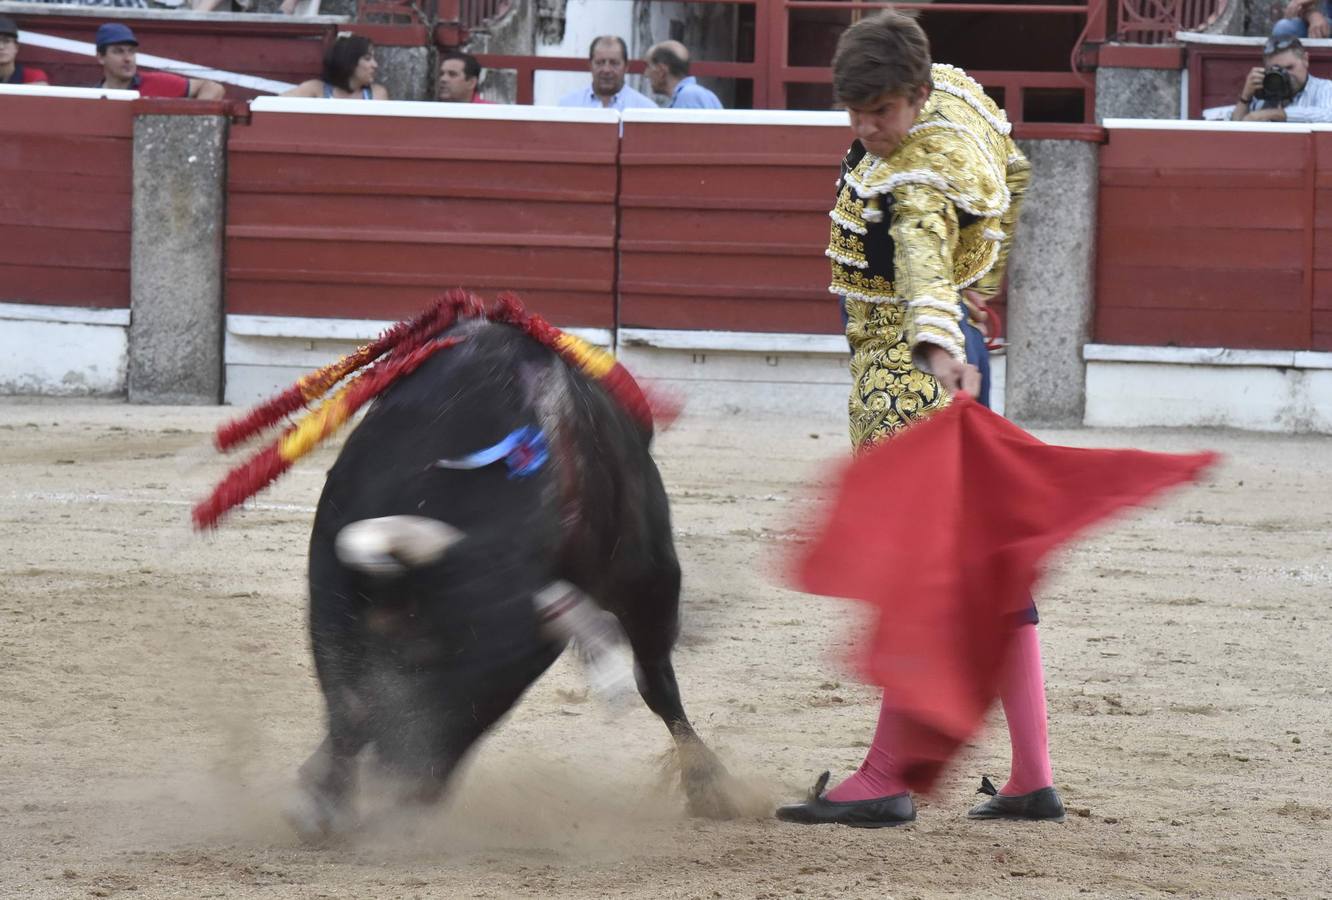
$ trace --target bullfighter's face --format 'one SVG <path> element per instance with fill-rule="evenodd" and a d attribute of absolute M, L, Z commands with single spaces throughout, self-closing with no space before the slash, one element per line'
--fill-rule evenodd
<path fill-rule="evenodd" d="M 908 94 L 887 91 L 862 106 L 848 106 L 852 130 L 869 152 L 881 157 L 889 157 L 906 137 L 930 95 L 930 86 L 925 85 Z"/>

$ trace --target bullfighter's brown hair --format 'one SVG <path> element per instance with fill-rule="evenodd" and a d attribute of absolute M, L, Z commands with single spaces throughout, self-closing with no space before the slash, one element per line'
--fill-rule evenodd
<path fill-rule="evenodd" d="M 885 93 L 908 95 L 931 82 L 931 58 L 928 38 L 914 19 L 895 11 L 886 11 L 864 19 L 848 28 L 839 39 L 833 61 L 833 80 L 835 97 L 846 106 L 866 106 Z"/>

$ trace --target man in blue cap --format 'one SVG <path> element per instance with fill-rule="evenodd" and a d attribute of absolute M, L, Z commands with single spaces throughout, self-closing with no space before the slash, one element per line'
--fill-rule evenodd
<path fill-rule="evenodd" d="M 225 96 L 221 85 L 210 80 L 189 78 L 166 72 L 138 72 L 136 58 L 138 42 L 130 28 L 120 23 L 105 23 L 98 27 L 95 40 L 97 58 L 103 69 L 104 77 L 97 87 L 138 91 L 142 97 L 218 100 Z"/>

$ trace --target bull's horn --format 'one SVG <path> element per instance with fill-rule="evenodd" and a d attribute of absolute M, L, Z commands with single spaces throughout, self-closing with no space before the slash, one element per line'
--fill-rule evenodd
<path fill-rule="evenodd" d="M 401 574 L 408 569 L 427 565 L 439 560 L 449 548 L 466 536 L 463 532 L 439 520 L 418 516 L 398 515 L 356 521 L 342 528 L 337 535 L 335 547 L 338 558 L 347 566 L 367 573 L 383 575 Z"/>

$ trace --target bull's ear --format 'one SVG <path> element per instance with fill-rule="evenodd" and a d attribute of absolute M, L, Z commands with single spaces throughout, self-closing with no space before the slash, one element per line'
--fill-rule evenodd
<path fill-rule="evenodd" d="M 439 520 L 418 516 L 400 515 L 361 520 L 348 524 L 338 533 L 335 544 L 337 556 L 344 565 L 370 574 L 381 575 L 403 574 L 410 569 L 429 565 L 441 559 L 450 547 L 464 538 L 465 534 L 452 526 Z"/>

